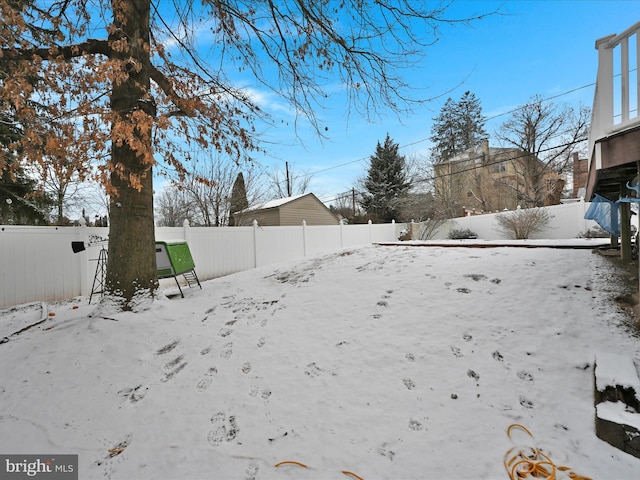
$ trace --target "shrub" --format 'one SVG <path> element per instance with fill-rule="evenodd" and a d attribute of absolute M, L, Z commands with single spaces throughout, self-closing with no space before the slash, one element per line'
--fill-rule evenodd
<path fill-rule="evenodd" d="M 498 231 L 510 238 L 515 239 L 527 239 L 534 234 L 543 231 L 549 223 L 552 217 L 545 208 L 538 207 L 527 209 L 518 209 L 500 214 L 495 217 L 498 223 Z"/>
<path fill-rule="evenodd" d="M 448 234 L 448 238 L 451 239 L 468 239 L 477 238 L 477 234 L 469 229 L 452 229 Z"/>
<path fill-rule="evenodd" d="M 445 223 L 445 220 L 441 219 L 427 219 L 420 222 L 419 233 L 419 240 L 429 240 L 433 238 L 437 231 L 439 227 Z"/>
<path fill-rule="evenodd" d="M 578 238 L 607 238 L 611 235 L 599 226 L 595 226 L 580 234 Z"/>

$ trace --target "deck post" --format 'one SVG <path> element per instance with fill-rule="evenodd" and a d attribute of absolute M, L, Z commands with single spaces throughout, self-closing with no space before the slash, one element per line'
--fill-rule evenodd
<path fill-rule="evenodd" d="M 630 262 L 632 258 L 631 245 L 631 230 L 630 225 L 631 215 L 630 204 L 627 202 L 620 202 L 620 221 L 621 249 L 620 256 L 622 261 L 626 263 Z"/>

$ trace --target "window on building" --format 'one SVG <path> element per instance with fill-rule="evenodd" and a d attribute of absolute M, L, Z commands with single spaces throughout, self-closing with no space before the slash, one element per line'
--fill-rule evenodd
<path fill-rule="evenodd" d="M 492 165 L 492 173 L 503 173 L 507 171 L 507 166 L 506 162 L 499 162 L 501 163 L 496 163 Z"/>

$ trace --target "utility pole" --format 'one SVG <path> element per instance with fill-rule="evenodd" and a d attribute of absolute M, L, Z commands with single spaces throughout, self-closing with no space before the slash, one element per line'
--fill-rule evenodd
<path fill-rule="evenodd" d="M 292 196 L 291 191 L 291 185 L 289 173 L 289 169 L 288 162 L 285 162 L 286 176 L 287 196 L 290 197 Z"/>
<path fill-rule="evenodd" d="M 355 193 L 355 188 L 352 188 L 352 205 L 353 215 L 354 219 L 356 215 L 356 210 Z"/>

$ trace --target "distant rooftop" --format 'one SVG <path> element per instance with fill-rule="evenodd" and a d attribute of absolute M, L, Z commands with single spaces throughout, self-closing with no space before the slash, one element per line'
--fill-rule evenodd
<path fill-rule="evenodd" d="M 275 208 L 305 196 L 310 194 L 309 193 L 305 193 L 300 195 L 276 199 L 263 203 L 251 206 L 243 210 L 243 212 L 273 208 Z"/>

